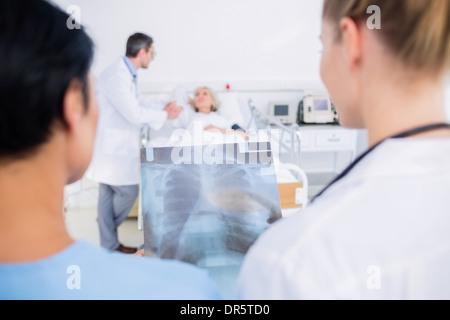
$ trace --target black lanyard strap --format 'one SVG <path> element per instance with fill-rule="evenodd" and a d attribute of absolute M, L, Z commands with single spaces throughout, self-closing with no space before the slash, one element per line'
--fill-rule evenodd
<path fill-rule="evenodd" d="M 446 123 L 439 123 L 419 127 L 401 133 L 384 140 L 377 144 L 373 146 L 361 155 L 353 162 L 327 186 L 318 194 L 313 198 L 312 203 L 319 197 L 325 193 L 330 187 L 349 174 L 350 171 L 359 163 L 371 153 L 379 146 L 384 142 L 389 139 L 397 139 L 410 137 L 419 134 L 426 132 L 438 130 L 443 129 L 450 129 L 450 124 Z"/>

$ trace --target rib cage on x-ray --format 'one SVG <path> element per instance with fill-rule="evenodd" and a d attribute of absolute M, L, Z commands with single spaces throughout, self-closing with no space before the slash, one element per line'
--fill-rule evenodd
<path fill-rule="evenodd" d="M 216 164 L 212 165 L 182 164 L 167 164 L 148 163 L 142 165 L 142 202 L 143 206 L 145 249 L 153 251 L 157 256 L 166 259 L 175 259 L 207 267 L 211 263 L 227 264 L 234 256 L 242 257 L 265 229 L 273 222 L 281 217 L 277 185 L 275 177 L 261 176 L 261 164 Z"/>

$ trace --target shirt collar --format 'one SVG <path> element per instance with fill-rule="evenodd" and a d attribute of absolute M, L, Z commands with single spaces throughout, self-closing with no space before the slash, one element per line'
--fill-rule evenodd
<path fill-rule="evenodd" d="M 129 58 L 125 56 L 124 59 L 124 61 L 133 77 L 135 80 L 137 77 L 137 70 L 136 68 Z"/>

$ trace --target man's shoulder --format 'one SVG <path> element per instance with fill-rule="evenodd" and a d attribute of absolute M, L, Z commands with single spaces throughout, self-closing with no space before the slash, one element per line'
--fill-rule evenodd
<path fill-rule="evenodd" d="M 86 250 L 84 258 L 90 261 L 86 268 L 93 282 L 98 281 L 97 285 L 114 290 L 117 288 L 127 288 L 127 293 L 118 291 L 118 296 L 129 295 L 135 299 L 182 299 L 186 298 L 213 299 L 217 298 L 210 278 L 206 271 L 189 264 L 173 260 L 163 260 L 155 258 L 144 257 L 140 257 L 113 252 L 109 252 L 98 248 L 91 248 Z M 91 255 L 96 252 L 96 257 Z"/>
<path fill-rule="evenodd" d="M 77 241 L 57 254 L 39 261 L 16 265 L 0 266 L 3 273 L 0 277 L 0 298 L 17 299 L 144 299 L 152 300 L 195 299 L 218 299 L 219 295 L 206 272 L 191 265 L 175 261 L 166 261 L 144 257 L 139 257 L 115 252 L 111 252 L 87 242 Z M 1 291 L 2 286 L 9 290 Z"/>
<path fill-rule="evenodd" d="M 127 73 L 125 72 L 129 72 L 123 60 L 123 57 L 119 57 L 113 62 L 109 65 L 100 73 L 100 77 L 99 78 L 101 81 L 109 78 L 112 76 L 117 75 L 119 76 L 123 74 L 126 75 Z"/>

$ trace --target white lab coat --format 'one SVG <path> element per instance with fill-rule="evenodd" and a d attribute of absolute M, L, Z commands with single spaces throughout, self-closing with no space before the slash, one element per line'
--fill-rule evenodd
<path fill-rule="evenodd" d="M 386 141 L 364 159 L 344 178 L 333 186 L 304 211 L 272 226 L 249 251 L 242 267 L 239 282 L 240 297 L 244 299 L 390 299 L 450 299 L 450 200 L 450 139 L 399 139 Z"/>
<path fill-rule="evenodd" d="M 117 186 L 134 185 L 140 182 L 139 171 L 140 129 L 141 125 L 146 124 L 152 129 L 157 130 L 162 126 L 167 118 L 167 112 L 163 110 L 163 104 L 150 104 L 140 97 L 135 83 L 131 74 L 122 57 L 105 70 L 98 79 L 97 86 L 97 95 L 99 107 L 99 121 L 93 158 L 87 173 L 87 177 L 96 182 Z"/>

